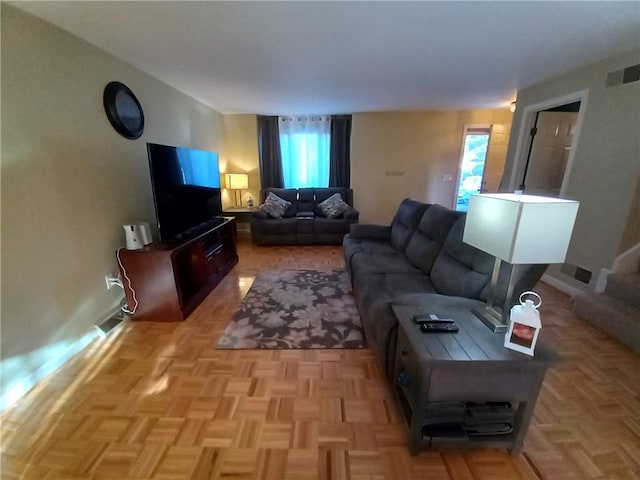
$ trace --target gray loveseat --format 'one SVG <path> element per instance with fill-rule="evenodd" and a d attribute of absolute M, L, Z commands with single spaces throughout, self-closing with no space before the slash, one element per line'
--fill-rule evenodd
<path fill-rule="evenodd" d="M 345 264 L 350 276 L 354 293 L 369 346 L 374 350 L 380 366 L 391 381 L 397 336 L 397 321 L 391 308 L 391 304 L 428 305 L 441 308 L 451 304 L 473 308 L 485 308 L 495 257 L 462 242 L 466 214 L 454 211 L 440 205 L 431 205 L 405 198 L 401 203 L 390 226 L 358 224 L 351 227 L 351 232 L 343 240 Z M 500 273 L 496 298 L 499 304 L 511 307 L 521 292 L 532 289 L 546 269 L 548 265 L 519 265 L 513 274 L 516 282 L 512 299 L 506 299 L 507 264 Z"/>
<path fill-rule="evenodd" d="M 261 204 L 270 192 L 287 201 L 291 202 L 291 206 L 287 209 L 282 218 L 274 218 L 259 208 L 252 209 L 251 228 L 252 241 L 259 245 L 308 245 L 312 244 L 335 245 L 340 245 L 344 237 L 349 231 L 351 225 L 358 222 L 359 212 L 353 208 L 353 191 L 348 188 L 312 188 L 290 189 L 268 188 L 261 191 Z M 351 207 L 336 218 L 328 218 L 324 216 L 318 205 L 336 193 L 340 194 L 344 202 Z"/>

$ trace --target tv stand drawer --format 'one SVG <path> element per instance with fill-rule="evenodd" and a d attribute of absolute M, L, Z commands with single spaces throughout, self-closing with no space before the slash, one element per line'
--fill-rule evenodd
<path fill-rule="evenodd" d="M 224 252 L 222 243 L 218 245 L 206 252 L 205 258 L 207 275 L 210 277 L 216 274 L 224 265 Z"/>

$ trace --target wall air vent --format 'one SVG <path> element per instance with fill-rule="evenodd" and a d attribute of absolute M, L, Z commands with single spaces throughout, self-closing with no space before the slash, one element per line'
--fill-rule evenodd
<path fill-rule="evenodd" d="M 630 66 L 620 70 L 609 72 L 607 76 L 606 85 L 608 87 L 616 86 L 630 83 L 635 82 L 640 80 L 640 64 Z"/>
<path fill-rule="evenodd" d="M 588 284 L 591 282 L 592 272 L 578 266 L 568 263 L 564 263 L 560 268 L 561 272 L 583 283 Z"/>
<path fill-rule="evenodd" d="M 576 267 L 576 270 L 574 276 L 575 279 L 582 282 L 582 283 L 589 284 L 590 281 L 592 276 L 592 272 L 587 270 L 580 267 Z"/>
<path fill-rule="evenodd" d="M 104 338 L 114 329 L 119 325 L 125 320 L 125 316 L 122 311 L 118 311 L 115 313 L 99 325 L 95 325 L 96 330 L 97 330 L 99 335 Z"/>

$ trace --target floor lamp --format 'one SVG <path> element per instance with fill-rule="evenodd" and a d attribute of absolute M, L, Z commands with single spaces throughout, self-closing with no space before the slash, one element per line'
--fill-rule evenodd
<path fill-rule="evenodd" d="M 579 203 L 574 201 L 548 197 L 514 194 L 479 194 L 471 196 L 462 241 L 495 256 L 495 260 L 486 308 L 482 311 L 473 311 L 495 333 L 505 333 L 508 327 L 510 305 L 496 305 L 497 284 L 502 262 L 508 262 L 508 279 L 505 302 L 511 300 L 515 281 L 512 274 L 514 264 L 547 264 L 564 262 L 576 217 Z"/>
<path fill-rule="evenodd" d="M 242 206 L 242 195 L 241 190 L 248 189 L 248 174 L 226 174 L 225 177 L 227 189 L 234 190 L 234 199 L 236 207 Z"/>

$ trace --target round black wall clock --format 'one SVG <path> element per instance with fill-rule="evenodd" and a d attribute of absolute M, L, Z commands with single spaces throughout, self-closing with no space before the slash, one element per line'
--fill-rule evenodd
<path fill-rule="evenodd" d="M 137 139 L 142 135 L 144 128 L 144 114 L 141 105 L 131 90 L 125 85 L 119 82 L 111 82 L 104 88 L 103 101 L 106 114 L 110 122 L 116 131 L 128 139 Z"/>

